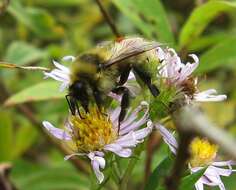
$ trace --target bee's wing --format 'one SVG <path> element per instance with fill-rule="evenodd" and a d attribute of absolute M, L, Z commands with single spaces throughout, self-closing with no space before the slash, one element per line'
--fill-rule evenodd
<path fill-rule="evenodd" d="M 141 38 L 128 38 L 126 39 L 125 39 L 120 42 L 116 42 L 112 48 L 111 49 L 111 54 L 110 58 L 106 61 L 105 66 L 106 67 L 108 67 L 116 63 L 126 59 L 140 54 L 151 50 L 156 48 L 160 46 L 160 43 L 154 42 L 155 41 L 148 42 Z"/>

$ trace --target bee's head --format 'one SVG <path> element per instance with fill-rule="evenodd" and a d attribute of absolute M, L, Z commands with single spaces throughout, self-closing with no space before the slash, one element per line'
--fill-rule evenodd
<path fill-rule="evenodd" d="M 97 54 L 93 53 L 86 53 L 88 54 L 84 54 L 79 57 L 79 59 L 85 63 L 94 65 L 98 67 L 99 69 L 100 64 L 101 66 L 102 61 L 101 57 Z"/>
<path fill-rule="evenodd" d="M 86 86 L 85 82 L 78 80 L 76 81 L 72 84 L 71 85 L 69 88 L 69 92 L 70 90 L 74 95 L 79 94 L 86 91 Z"/>

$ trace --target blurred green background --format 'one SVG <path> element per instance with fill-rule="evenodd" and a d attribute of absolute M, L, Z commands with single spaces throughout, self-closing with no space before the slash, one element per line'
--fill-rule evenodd
<path fill-rule="evenodd" d="M 142 36 L 148 39 L 159 41 L 165 45 L 176 49 L 185 61 L 189 53 L 196 53 L 200 59 L 200 65 L 196 72 L 199 76 L 201 89 L 216 88 L 220 93 L 227 94 L 228 100 L 222 103 L 205 104 L 201 107 L 218 126 L 226 129 L 236 137 L 236 5 L 236 1 L 178 0 L 104 0 L 102 2 L 114 21 L 119 31 L 125 36 Z M 74 168 L 69 161 L 63 161 L 64 154 L 49 139 L 42 131 L 40 122 L 44 120 L 50 121 L 57 126 L 62 126 L 68 111 L 66 102 L 58 91 L 58 84 L 51 80 L 44 80 L 41 72 L 34 71 L 12 70 L 0 69 L 0 165 L 5 167 L 5 163 L 11 163 L 12 167 L 9 178 L 12 183 L 20 190 L 71 190 L 90 189 L 96 183 L 87 174 Z M 95 46 L 99 42 L 116 39 L 110 29 L 99 10 L 94 0 L 13 0 L 4 8 L 4 1 L 0 0 L 0 60 L 19 65 L 34 65 L 52 68 L 52 60 L 59 60 L 66 55 L 76 55 Z M 143 152 L 130 183 L 130 189 L 136 189 L 143 186 L 145 165 L 148 153 Z M 153 155 L 152 167 L 153 169 L 169 150 L 163 143 Z M 230 190 L 236 190 L 236 174 L 226 179 L 226 187 Z M 106 189 L 114 189 L 112 182 L 107 184 Z M 0 166 L 0 176 L 4 179 L 3 170 Z"/>

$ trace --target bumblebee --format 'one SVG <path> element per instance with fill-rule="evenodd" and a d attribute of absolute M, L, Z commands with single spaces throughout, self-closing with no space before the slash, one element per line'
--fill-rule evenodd
<path fill-rule="evenodd" d="M 85 111 L 89 113 L 89 103 L 94 102 L 100 111 L 106 102 L 107 96 L 110 92 L 117 94 L 122 95 L 121 104 L 121 109 L 118 121 L 120 123 L 124 118 L 129 105 L 129 90 L 123 85 L 128 79 L 130 72 L 133 71 L 135 75 L 136 79 L 147 86 L 153 96 L 159 96 L 159 90 L 152 82 L 151 70 L 148 66 L 150 51 L 154 51 L 160 44 L 156 42 L 150 42 L 146 41 L 142 38 L 127 38 L 117 41 L 103 44 L 88 52 L 79 55 L 73 63 L 71 69 L 69 92 L 66 96 L 67 101 L 72 114 L 75 115 L 77 111 L 81 118 L 80 110 L 78 105 L 78 101 Z"/>

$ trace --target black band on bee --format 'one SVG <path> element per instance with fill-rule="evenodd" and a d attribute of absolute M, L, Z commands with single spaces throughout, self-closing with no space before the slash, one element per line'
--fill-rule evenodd
<path fill-rule="evenodd" d="M 128 68 L 124 68 L 126 69 L 122 72 L 121 73 L 120 78 L 118 84 L 118 85 L 122 85 L 126 82 L 127 82 L 131 69 L 131 67 L 126 67 Z"/>

